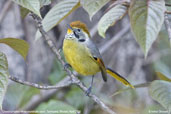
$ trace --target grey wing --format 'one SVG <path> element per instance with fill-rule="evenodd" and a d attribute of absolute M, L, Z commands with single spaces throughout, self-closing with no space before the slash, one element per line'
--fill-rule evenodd
<path fill-rule="evenodd" d="M 97 47 L 93 41 L 89 39 L 86 44 L 90 51 L 93 56 L 94 57 L 102 59 L 101 55 Z"/>
<path fill-rule="evenodd" d="M 104 64 L 100 53 L 97 47 L 94 42 L 89 39 L 87 42 L 87 46 L 89 49 L 93 57 L 93 59 L 94 59 L 98 62 L 97 60 L 100 59 L 103 65 L 99 65 L 102 75 L 103 80 L 106 82 L 107 81 L 107 77 L 105 65 Z"/>

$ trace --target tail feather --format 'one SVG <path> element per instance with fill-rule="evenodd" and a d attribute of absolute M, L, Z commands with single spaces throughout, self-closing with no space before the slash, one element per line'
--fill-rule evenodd
<path fill-rule="evenodd" d="M 132 88 L 134 88 L 134 86 L 129 83 L 126 79 L 116 72 L 112 70 L 109 68 L 107 68 L 106 71 L 109 75 L 123 83 L 124 85 L 129 86 Z"/>
<path fill-rule="evenodd" d="M 100 68 L 101 70 L 102 77 L 105 83 L 106 81 L 107 83 L 107 74 L 105 68 L 103 69 L 104 68 Z"/>

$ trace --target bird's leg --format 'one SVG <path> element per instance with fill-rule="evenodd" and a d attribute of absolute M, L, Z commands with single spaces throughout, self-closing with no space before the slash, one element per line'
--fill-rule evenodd
<path fill-rule="evenodd" d="M 86 96 L 88 96 L 91 92 L 93 84 L 94 76 L 93 74 L 92 79 L 90 86 L 86 91 L 85 94 L 86 92 Z"/>
<path fill-rule="evenodd" d="M 65 70 L 69 68 L 70 66 L 71 68 L 71 65 L 67 63 L 65 63 L 64 68 Z"/>

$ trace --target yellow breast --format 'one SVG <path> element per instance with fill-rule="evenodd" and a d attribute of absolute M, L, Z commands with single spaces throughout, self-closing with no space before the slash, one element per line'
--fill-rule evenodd
<path fill-rule="evenodd" d="M 84 45 L 76 41 L 72 40 L 65 39 L 63 45 L 63 49 L 65 58 L 67 62 L 71 65 L 73 69 L 77 71 L 79 74 L 87 76 L 85 75 L 93 75 L 100 71 L 99 66 L 93 59 L 91 56 L 91 55 L 88 48 Z"/>

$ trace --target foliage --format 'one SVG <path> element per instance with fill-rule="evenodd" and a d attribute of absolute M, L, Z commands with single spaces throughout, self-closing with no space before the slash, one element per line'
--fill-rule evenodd
<path fill-rule="evenodd" d="M 169 38 L 168 37 L 167 32 L 163 29 L 165 28 L 162 28 L 159 34 L 159 39 L 157 40 L 159 40 L 157 44 L 157 47 L 158 51 L 162 53 L 165 52 L 164 55 L 163 53 L 159 60 L 154 63 L 154 68 L 158 77 L 162 80 L 171 81 L 171 69 L 170 71 L 171 63 L 170 58 L 171 54 L 170 45 L 168 41 Z"/>
<path fill-rule="evenodd" d="M 152 98 L 162 104 L 164 108 L 165 107 L 167 110 L 171 110 L 171 99 L 170 101 L 171 97 L 171 91 L 170 86 L 171 88 L 171 83 L 166 81 L 159 80 L 155 80 L 157 81 L 152 82 L 151 86 L 149 88 L 150 96 L 151 94 Z"/>
<path fill-rule="evenodd" d="M 54 66 L 53 64 L 52 70 L 50 74 L 49 78 L 48 78 L 51 84 L 56 84 L 57 83 L 65 77 L 66 75 L 65 70 L 64 72 L 62 65 L 59 63 L 60 62 L 55 59 L 54 62 Z"/>
<path fill-rule="evenodd" d="M 70 91 L 65 95 L 66 101 L 71 105 L 78 109 L 79 109 L 83 107 L 85 104 L 87 100 L 88 102 L 88 99 L 85 95 L 84 97 L 84 93 L 79 89 L 81 88 L 72 87 Z"/>
<path fill-rule="evenodd" d="M 0 110 L 2 110 L 2 104 L 5 93 L 7 88 L 9 75 L 8 72 L 8 64 L 5 54 L 4 55 L 1 51 L 0 53 Z M 22 55 L 25 60 L 28 52 L 29 45 L 28 47 L 28 44 L 23 40 L 22 40 L 14 38 L 3 38 L 5 39 L 0 39 L 0 43 L 3 43 L 9 46 L 15 50 L 21 55 Z"/>
<path fill-rule="evenodd" d="M 23 19 L 26 17 L 29 12 L 29 10 L 21 6 L 20 7 L 20 14 Z"/>
<path fill-rule="evenodd" d="M 119 20 L 124 16 L 127 11 L 127 7 L 126 6 L 122 4 L 119 4 L 115 6 L 106 13 L 100 20 L 98 24 L 98 29 L 99 35 L 102 35 L 100 36 L 105 37 L 105 33 L 107 29 L 111 26 L 112 26 Z"/>
<path fill-rule="evenodd" d="M 165 2 L 162 0 L 157 0 L 159 1 L 153 0 L 149 1 L 149 2 L 146 0 L 132 0 L 131 7 L 130 5 L 129 13 L 131 25 L 132 30 L 135 36 L 137 41 L 140 45 L 146 56 L 152 44 L 156 39 L 159 32 L 162 26 L 164 19 L 165 6 Z"/>
<path fill-rule="evenodd" d="M 105 37 L 105 33 L 107 29 L 111 26 L 112 26 L 120 19 L 124 16 L 127 11 L 129 11 L 130 20 L 132 31 L 134 34 L 137 41 L 144 52 L 145 56 L 147 55 L 150 48 L 153 43 L 157 38 L 159 32 L 163 23 L 164 17 L 164 12 L 166 11 L 165 2 L 162 0 L 157 0 L 159 1 L 153 0 L 148 1 L 146 0 L 131 0 L 129 8 L 126 1 L 127 0 L 123 0 L 119 2 L 118 1 L 114 2 L 109 10 L 100 20 L 98 26 L 98 30 L 99 34 L 103 37 Z M 49 11 L 45 17 L 42 22 L 44 30 L 47 31 L 51 30 L 54 26 L 58 24 L 64 19 L 72 12 L 76 9 L 81 5 L 88 13 L 90 17 L 90 19 L 105 5 L 110 1 L 108 0 L 63 0 L 58 3 Z M 15 2 L 28 9 L 40 16 L 40 11 L 39 11 L 41 6 L 43 6 L 39 4 L 43 4 L 45 5 L 49 4 L 49 0 L 46 2 L 36 0 L 33 2 L 29 0 L 25 0 L 24 2 L 21 0 L 14 0 Z M 36 34 L 36 39 L 38 39 L 41 35 L 39 31 Z M 37 6 L 36 8 L 33 6 Z"/>
<path fill-rule="evenodd" d="M 77 110 L 71 106 L 61 101 L 53 100 L 48 101 L 47 103 L 43 103 L 35 110 L 39 111 L 43 111 L 42 112 L 41 114 L 53 113 L 52 112 L 55 114 L 61 113 L 76 114 L 77 112 Z"/>
<path fill-rule="evenodd" d="M 36 14 L 41 17 L 40 13 L 39 9 L 40 11 L 41 5 L 39 0 L 13 0 L 14 2 L 29 10 L 35 13 Z"/>
<path fill-rule="evenodd" d="M 53 28 L 54 26 L 58 24 L 64 19 L 72 12 L 77 8 L 80 6 L 79 3 L 79 1 L 77 0 L 62 0 L 62 1 L 55 5 L 46 15 L 42 21 L 42 23 L 43 27 L 46 32 Z M 41 36 L 40 32 L 37 32 L 36 35 L 36 39 L 37 39 Z"/>
<path fill-rule="evenodd" d="M 4 39 L 0 39 L 0 43 L 3 43 L 9 46 L 19 53 L 22 57 L 23 55 L 23 57 L 25 60 L 28 52 L 29 47 L 28 43 L 23 40 L 14 38 L 2 38 Z"/>
<path fill-rule="evenodd" d="M 99 10 L 108 2 L 110 1 L 108 0 L 81 0 L 81 4 L 83 7 L 88 13 L 90 17 L 91 20 L 95 13 L 96 14 L 98 11 Z"/>
<path fill-rule="evenodd" d="M 157 38 L 160 31 L 161 31 L 164 20 L 164 14 L 166 10 L 170 10 L 171 8 L 165 6 L 165 2 L 170 4 L 170 0 L 132 0 L 128 3 L 127 0 L 116 1 L 104 0 L 61 0 L 52 7 L 42 20 L 42 25 L 45 31 L 47 32 L 57 25 L 63 20 L 70 14 L 74 11 L 81 6 L 89 15 L 91 21 L 92 17 L 103 7 L 108 5 L 110 6 L 106 11 L 99 21 L 98 26 L 98 32 L 100 36 L 105 37 L 105 34 L 109 27 L 113 26 L 120 20 L 128 13 L 132 30 L 133 33 L 137 42 L 140 46 L 144 53 L 145 57 L 146 57 L 152 45 Z M 158 76 L 162 80 L 152 82 L 149 88 L 149 92 L 153 99 L 159 102 L 164 108 L 171 110 L 171 101 L 170 103 L 171 95 L 170 82 L 171 78 L 170 63 L 167 61 L 171 60 L 167 57 L 168 58 L 164 58 L 164 62 L 162 59 L 155 63 L 154 64 L 154 68 Z M 75 110 L 86 104 L 84 104 L 87 98 L 82 98 L 83 94 L 79 88 L 71 88 L 71 90 L 65 95 L 65 99 L 70 105 L 60 101 L 54 99 L 42 104 L 38 106 L 37 110 L 42 110 L 46 111 L 49 110 L 54 111 L 52 110 L 58 111 L 63 109 L 68 110 Z M 20 97 L 15 101 L 18 107 L 23 107 L 33 95 L 40 92 L 36 89 L 31 88 L 23 86 L 17 84 L 13 86 L 10 86 L 7 92 L 11 94 L 12 97 Z M 51 4 L 51 0 L 12 0 L 20 6 L 20 11 L 23 18 L 30 12 L 32 12 L 41 17 L 40 9 L 44 6 Z M 8 73 L 8 67 L 7 60 L 4 54 L 0 52 L 0 107 L 2 110 L 2 103 L 4 96 L 7 87 L 9 74 Z M 0 43 L 3 43 L 9 46 L 18 52 L 25 60 L 27 55 L 29 46 L 25 41 L 19 39 L 11 38 L 3 38 L 5 39 L 0 39 Z M 66 75 L 59 63 L 55 63 L 54 68 L 49 78 L 50 83 L 53 84 L 57 83 L 60 80 Z M 36 39 L 42 36 L 38 30 L 36 33 Z M 129 89 L 129 88 L 119 90 L 117 94 L 121 93 Z M 137 87 L 144 87 L 144 85 L 137 85 Z M 8 95 L 7 98 L 11 99 Z M 17 94 L 12 94 L 15 92 Z M 71 107 L 74 106 L 75 108 Z"/>
<path fill-rule="evenodd" d="M 41 91 L 35 88 L 23 85 L 16 83 L 12 83 L 14 84 L 10 84 L 8 87 L 5 98 L 7 104 L 11 104 L 9 105 L 10 109 L 20 108 L 19 107 L 21 108 L 25 106 L 30 100 L 33 96 L 33 95 L 41 93 L 39 92 Z"/>
<path fill-rule="evenodd" d="M 5 54 L 4 55 L 1 51 L 0 54 L 0 110 L 2 110 L 2 104 L 4 96 L 5 95 L 8 83 L 8 79 L 9 75 L 8 70 L 8 65 L 7 60 Z"/>

